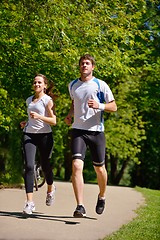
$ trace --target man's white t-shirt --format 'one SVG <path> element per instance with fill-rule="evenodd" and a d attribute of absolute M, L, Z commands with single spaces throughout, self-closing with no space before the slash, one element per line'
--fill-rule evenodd
<path fill-rule="evenodd" d="M 84 82 L 79 79 L 73 80 L 69 85 L 69 91 L 71 98 L 74 102 L 74 121 L 72 125 L 72 128 L 80 129 L 84 130 L 95 131 L 103 132 L 104 130 L 104 126 L 103 111 L 102 111 L 98 109 L 89 108 L 88 103 L 88 99 L 93 99 L 98 102 L 102 102 L 98 96 L 98 92 L 102 94 L 104 99 L 103 102 L 107 103 L 108 103 L 114 100 L 114 97 L 111 90 L 107 84 L 103 81 L 95 78 L 94 76 L 91 80 L 87 81 Z"/>

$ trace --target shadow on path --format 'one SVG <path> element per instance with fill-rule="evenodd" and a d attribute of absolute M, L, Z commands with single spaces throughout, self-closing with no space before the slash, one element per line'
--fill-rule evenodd
<path fill-rule="evenodd" d="M 17 218 L 20 219 L 26 219 L 30 218 L 35 219 L 48 220 L 60 222 L 64 222 L 64 223 L 69 225 L 80 224 L 80 222 L 76 221 L 61 220 L 64 219 L 77 219 L 71 216 L 53 216 L 45 215 L 42 213 L 36 212 L 30 215 L 25 214 L 21 212 L 14 212 L 0 211 L 0 217 L 4 217 L 4 216 Z M 96 218 L 86 217 L 82 218 L 84 219 L 93 220 L 97 220 Z"/>

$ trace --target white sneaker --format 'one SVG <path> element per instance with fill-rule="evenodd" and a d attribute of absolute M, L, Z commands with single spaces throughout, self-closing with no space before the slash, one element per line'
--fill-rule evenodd
<path fill-rule="evenodd" d="M 53 205 L 55 198 L 56 187 L 54 185 L 53 187 L 53 191 L 49 193 L 47 193 L 46 200 L 46 205 L 49 206 Z"/>
<path fill-rule="evenodd" d="M 32 214 L 33 211 L 35 211 L 35 206 L 33 202 L 29 202 L 28 200 L 28 202 L 26 201 L 23 211 L 24 214 Z"/>

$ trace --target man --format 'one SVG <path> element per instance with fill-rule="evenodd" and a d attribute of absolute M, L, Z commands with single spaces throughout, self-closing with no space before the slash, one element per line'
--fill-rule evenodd
<path fill-rule="evenodd" d="M 83 171 L 86 148 L 88 146 L 90 150 L 92 158 L 92 162 L 96 173 L 99 188 L 98 201 L 97 199 L 96 212 L 98 214 L 102 214 L 104 210 L 105 206 L 105 194 L 107 182 L 107 173 L 105 167 L 105 150 L 106 146 L 105 141 L 103 119 L 103 112 L 115 112 L 117 108 L 113 95 L 108 85 L 103 81 L 98 79 L 93 76 L 93 71 L 95 67 L 95 61 L 93 57 L 87 53 L 79 59 L 80 74 L 80 78 L 73 81 L 69 84 L 69 91 L 72 102 L 70 110 L 68 114 L 65 119 L 66 124 L 70 125 L 72 122 L 72 117 L 74 117 L 74 121 L 72 125 L 71 140 L 72 164 L 72 183 L 77 204 L 77 206 L 73 214 L 74 217 L 86 217 L 86 212 L 83 201 L 83 186 L 84 188 Z"/>

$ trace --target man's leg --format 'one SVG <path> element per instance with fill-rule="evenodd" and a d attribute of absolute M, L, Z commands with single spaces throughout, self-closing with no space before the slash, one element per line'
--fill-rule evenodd
<path fill-rule="evenodd" d="M 94 166 L 95 172 L 96 170 L 97 179 L 99 187 L 100 192 L 99 193 L 99 197 L 104 198 L 102 197 L 106 197 L 105 196 L 107 181 L 107 172 L 105 168 L 105 165 L 101 166 Z"/>
<path fill-rule="evenodd" d="M 95 208 L 97 214 L 102 214 L 104 210 L 105 206 L 105 196 L 107 181 L 107 173 L 105 167 L 105 165 L 104 165 L 100 167 L 94 166 L 97 176 L 97 179 L 99 187 L 99 193 L 96 206 L 96 210 Z"/>
<path fill-rule="evenodd" d="M 72 161 L 72 183 L 73 187 L 76 200 L 78 206 L 79 205 L 83 205 L 83 190 L 84 186 L 83 173 L 83 169 L 84 163 L 83 161 L 79 159 L 76 159 Z"/>
<path fill-rule="evenodd" d="M 86 216 L 86 212 L 83 203 L 83 191 L 84 187 L 83 170 L 84 164 L 83 160 L 85 157 L 86 145 L 85 141 L 83 137 L 84 131 L 77 129 L 73 129 L 72 132 L 71 138 L 71 142 L 72 162 L 72 183 L 75 196 L 77 204 L 77 206 L 73 214 L 74 217 L 84 217 Z"/>
<path fill-rule="evenodd" d="M 78 159 L 74 159 L 72 163 L 72 183 L 74 191 L 77 204 L 77 206 L 73 214 L 74 217 L 84 217 L 86 216 L 86 212 L 83 203 L 83 190 L 84 186 L 83 173 L 83 168 L 84 164 L 82 160 Z"/>

